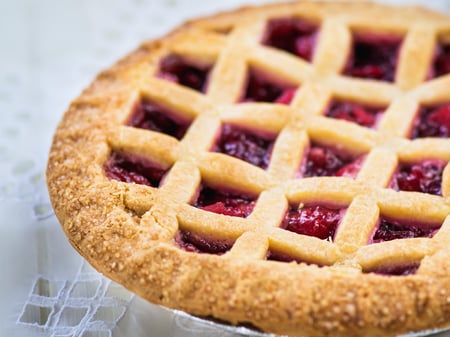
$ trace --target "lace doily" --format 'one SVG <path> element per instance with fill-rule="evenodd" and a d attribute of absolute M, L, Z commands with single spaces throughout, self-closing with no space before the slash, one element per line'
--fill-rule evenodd
<path fill-rule="evenodd" d="M 33 284 L 31 292 L 18 319 L 18 324 L 27 326 L 35 330 L 47 332 L 51 337 L 62 336 L 112 336 L 112 331 L 124 314 L 133 296 L 121 287 L 100 275 L 83 262 L 74 280 L 52 280 L 42 276 L 38 276 Z"/>

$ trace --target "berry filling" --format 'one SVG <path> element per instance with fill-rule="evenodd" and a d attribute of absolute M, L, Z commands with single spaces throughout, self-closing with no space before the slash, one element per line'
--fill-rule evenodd
<path fill-rule="evenodd" d="M 450 45 L 443 45 L 439 44 L 437 48 L 432 73 L 433 71 L 432 77 L 437 77 L 445 75 L 449 73 L 450 73 Z"/>
<path fill-rule="evenodd" d="M 434 235 L 438 228 L 427 226 L 426 227 L 413 224 L 405 223 L 401 221 L 388 219 L 381 217 L 379 225 L 372 239 L 372 243 L 376 243 L 398 239 L 417 238 L 422 237 L 426 238 L 430 238 Z"/>
<path fill-rule="evenodd" d="M 437 195 L 441 195 L 442 191 L 442 179 L 443 171 L 446 165 L 445 161 L 437 160 L 426 160 L 415 164 L 401 165 L 395 174 L 391 183 L 390 187 L 396 190 L 406 191 L 410 191 L 426 193 Z"/>
<path fill-rule="evenodd" d="M 273 19 L 268 22 L 262 43 L 269 46 L 283 50 L 300 57 L 308 61 L 311 61 L 313 54 L 317 38 L 317 26 L 299 19 L 291 18 L 283 18 L 279 19 Z"/>
<path fill-rule="evenodd" d="M 201 92 L 204 92 L 206 88 L 207 78 L 211 67 L 203 67 L 186 62 L 182 57 L 173 54 L 161 59 L 158 77 L 171 81 Z"/>
<path fill-rule="evenodd" d="M 352 159 L 339 154 L 332 150 L 332 149 L 316 145 L 313 145 L 310 149 L 307 155 L 306 163 L 303 175 L 304 177 L 327 176 L 341 176 L 355 178 L 362 165 L 363 157 L 360 157 L 356 159 Z"/>
<path fill-rule="evenodd" d="M 365 34 L 367 35 L 358 35 L 354 37 L 352 52 L 344 73 L 349 76 L 367 79 L 372 79 L 393 82 L 394 80 L 399 51 L 402 40 L 391 36 Z"/>
<path fill-rule="evenodd" d="M 271 102 L 280 104 L 284 104 L 288 105 L 292 100 L 294 96 L 296 89 L 289 87 L 284 87 L 274 83 L 267 79 L 263 76 L 257 75 L 251 70 L 250 73 L 246 90 L 245 95 L 243 99 L 244 102 Z"/>
<path fill-rule="evenodd" d="M 143 100 L 136 106 L 135 110 L 127 123 L 127 125 L 148 130 L 164 133 L 180 140 L 186 132 L 189 125 L 186 122 L 176 118 L 171 114 L 160 107 L 153 104 L 153 103 Z"/>
<path fill-rule="evenodd" d="M 120 152 L 113 152 L 105 164 L 105 173 L 108 178 L 128 183 L 135 183 L 154 187 L 158 187 L 167 170 L 163 170 L 147 159 L 133 155 Z"/>
<path fill-rule="evenodd" d="M 412 138 L 435 137 L 446 138 L 450 137 L 450 103 L 435 107 L 421 107 L 419 111 L 418 117 L 415 122 L 412 132 Z"/>
<path fill-rule="evenodd" d="M 359 105 L 361 104 L 346 102 L 334 101 L 329 107 L 325 114 L 325 116 L 333 118 L 346 120 L 360 125 L 366 127 L 370 127 L 374 126 L 384 109 L 375 108 Z"/>
<path fill-rule="evenodd" d="M 419 267 L 419 264 L 410 264 L 394 266 L 388 266 L 376 268 L 367 272 L 372 273 L 373 273 L 381 275 L 390 276 L 405 276 L 412 275 L 416 273 Z"/>
<path fill-rule="evenodd" d="M 251 133 L 235 127 L 229 124 L 225 124 L 222 128 L 220 136 L 212 151 L 223 153 L 237 158 L 264 169 L 268 167 L 274 142 L 275 141 L 265 139 L 253 133 Z"/>
<path fill-rule="evenodd" d="M 217 254 L 221 255 L 231 249 L 232 243 L 226 241 L 216 240 L 202 236 L 192 232 L 179 230 L 175 237 L 175 241 L 178 246 L 183 249 L 189 252 L 202 253 Z"/>
<path fill-rule="evenodd" d="M 333 239 L 337 227 L 343 215 L 342 209 L 337 209 L 316 205 L 314 206 L 305 206 L 300 208 L 291 206 L 290 207 L 285 216 L 280 227 L 287 230 L 300 234 L 316 237 L 320 239 Z"/>
<path fill-rule="evenodd" d="M 255 205 L 255 199 L 245 195 L 216 190 L 208 187 L 203 187 L 201 190 L 198 198 L 194 205 L 198 208 L 211 212 L 225 215 L 245 218 L 251 214 Z"/>

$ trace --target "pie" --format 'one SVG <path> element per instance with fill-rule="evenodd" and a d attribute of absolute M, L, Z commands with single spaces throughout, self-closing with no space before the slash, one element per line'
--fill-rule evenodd
<path fill-rule="evenodd" d="M 418 7 L 392 7 L 370 3 L 318 2 L 304 1 L 244 8 L 189 22 L 159 40 L 147 42 L 112 67 L 100 73 L 93 83 L 70 105 L 56 131 L 49 158 L 47 174 L 49 191 L 54 209 L 72 245 L 101 272 L 151 302 L 200 316 L 274 333 L 295 336 L 394 336 L 407 332 L 450 327 L 450 18 Z"/>

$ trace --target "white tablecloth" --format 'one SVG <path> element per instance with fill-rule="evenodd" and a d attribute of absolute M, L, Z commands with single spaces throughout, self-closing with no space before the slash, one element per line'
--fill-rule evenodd
<path fill-rule="evenodd" d="M 90 269 L 68 244 L 51 209 L 46 191 L 44 175 L 47 154 L 53 132 L 68 103 L 90 82 L 94 75 L 137 46 L 140 41 L 163 34 L 185 19 L 244 4 L 259 3 L 264 1 L 238 0 L 206 1 L 194 0 L 18 0 L 2 0 L 0 4 L 0 226 L 0 300 L 0 336 L 100 337 L 113 336 L 155 337 L 178 336 L 238 336 L 233 333 L 214 329 L 206 325 L 198 324 L 139 299 Z M 421 1 L 438 9 L 449 9 L 450 5 L 446 0 Z"/>

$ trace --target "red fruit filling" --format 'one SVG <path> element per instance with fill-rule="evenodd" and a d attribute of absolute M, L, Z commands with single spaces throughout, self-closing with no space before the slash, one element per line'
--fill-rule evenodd
<path fill-rule="evenodd" d="M 394 266 L 388 266 L 376 268 L 367 272 L 371 273 L 374 273 L 382 275 L 391 276 L 403 276 L 412 275 L 416 273 L 419 267 L 419 264 L 410 264 Z"/>
<path fill-rule="evenodd" d="M 342 176 L 355 178 L 360 169 L 363 161 L 363 157 L 357 158 L 356 160 L 351 158 L 346 157 L 337 153 L 331 149 L 313 144 L 308 153 L 305 167 L 303 175 L 304 177 L 327 176 Z"/>
<path fill-rule="evenodd" d="M 137 105 L 127 124 L 127 125 L 148 130 L 164 133 L 179 139 L 183 137 L 186 132 L 189 125 L 187 122 L 176 118 L 164 109 L 149 102 L 144 100 Z"/>
<path fill-rule="evenodd" d="M 433 66 L 433 72 L 432 77 L 437 77 L 445 75 L 449 73 L 450 73 L 450 45 L 443 45 L 439 44 L 436 51 L 436 54 Z"/>
<path fill-rule="evenodd" d="M 422 237 L 429 238 L 433 236 L 437 230 L 437 227 L 423 226 L 416 224 L 405 223 L 401 221 L 388 219 L 381 217 L 379 226 L 376 231 L 372 239 L 372 243 L 377 243 L 385 241 L 389 241 L 397 239 L 401 239 L 414 238 Z"/>
<path fill-rule="evenodd" d="M 375 35 L 368 35 L 355 36 L 351 53 L 350 58 L 344 73 L 349 76 L 367 79 L 372 79 L 393 82 L 395 77 L 396 66 L 400 47 L 402 40 L 391 36 Z"/>
<path fill-rule="evenodd" d="M 124 182 L 140 184 L 149 186 L 158 187 L 167 170 L 163 170 L 147 159 L 133 155 L 120 152 L 113 152 L 105 164 L 105 173 L 108 178 Z"/>
<path fill-rule="evenodd" d="M 371 127 L 375 125 L 379 116 L 383 113 L 384 109 L 375 108 L 359 105 L 361 104 L 346 102 L 335 101 L 331 103 L 331 104 L 325 114 L 328 117 L 345 120 L 356 123 L 362 126 L 367 127 Z"/>
<path fill-rule="evenodd" d="M 161 60 L 158 76 L 168 80 L 188 87 L 198 91 L 203 92 L 206 90 L 206 84 L 208 75 L 211 68 L 209 67 L 203 67 L 186 62 L 182 57 L 175 55 L 169 55 Z"/>
<path fill-rule="evenodd" d="M 354 180 L 361 169 L 362 166 L 365 159 L 365 156 L 360 156 L 355 160 L 348 164 L 343 166 L 343 167 L 336 172 L 336 176 L 353 178 Z"/>
<path fill-rule="evenodd" d="M 269 46 L 284 50 L 300 57 L 308 61 L 312 60 L 313 53 L 317 38 L 317 26 L 299 19 L 291 18 L 283 18 L 279 19 L 273 19 L 268 22 L 262 43 Z"/>
<path fill-rule="evenodd" d="M 195 203 L 195 207 L 211 212 L 221 214 L 232 216 L 245 218 L 251 214 L 255 205 L 255 199 L 242 194 L 237 194 L 229 192 L 216 190 L 208 187 L 203 187 L 200 192 L 198 199 Z"/>
<path fill-rule="evenodd" d="M 435 107 L 422 107 L 419 111 L 418 117 L 415 122 L 412 132 L 412 138 L 435 137 L 446 138 L 450 137 L 450 103 Z"/>
<path fill-rule="evenodd" d="M 180 230 L 175 237 L 175 241 L 179 247 L 189 252 L 202 253 L 217 254 L 221 255 L 231 249 L 232 243 L 226 241 L 216 240 L 191 232 L 187 231 Z"/>
<path fill-rule="evenodd" d="M 282 93 L 274 102 L 275 103 L 289 105 L 292 101 L 296 92 L 296 89 L 292 88 L 288 89 L 284 89 Z"/>
<path fill-rule="evenodd" d="M 237 158 L 264 169 L 268 167 L 274 142 L 275 141 L 262 138 L 255 134 L 233 126 L 229 124 L 225 124 L 222 128 L 220 137 L 213 148 L 213 152 L 220 152 Z"/>
<path fill-rule="evenodd" d="M 333 239 L 337 227 L 343 215 L 343 210 L 316 205 L 314 206 L 307 206 L 299 208 L 291 206 L 287 212 L 280 227 L 287 230 L 300 234 L 316 237 L 320 239 Z"/>
<path fill-rule="evenodd" d="M 396 190 L 422 192 L 437 195 L 441 195 L 442 191 L 442 177 L 443 171 L 446 165 L 446 162 L 439 160 L 426 160 L 418 163 L 401 165 L 395 174 L 391 183 L 390 187 Z"/>
<path fill-rule="evenodd" d="M 248 82 L 244 98 L 243 99 L 244 102 L 271 102 L 288 105 L 292 100 L 294 96 L 296 89 L 289 87 L 284 87 L 274 83 L 267 79 L 263 76 L 256 75 L 254 72 L 250 71 Z"/>

